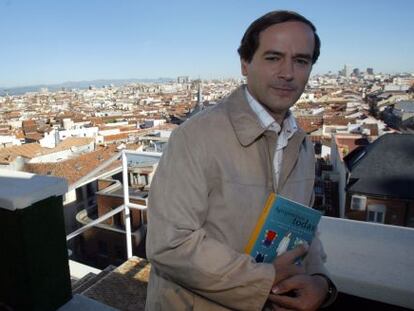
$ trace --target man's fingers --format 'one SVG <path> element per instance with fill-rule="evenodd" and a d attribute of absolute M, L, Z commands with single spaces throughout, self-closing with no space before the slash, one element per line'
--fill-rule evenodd
<path fill-rule="evenodd" d="M 272 304 L 272 311 L 294 311 L 293 309 L 289 309 L 279 306 L 275 304 Z"/>
<path fill-rule="evenodd" d="M 301 287 L 301 281 L 300 277 L 293 276 L 284 280 L 283 280 L 276 285 L 272 287 L 272 290 L 271 290 L 273 294 L 283 294 L 299 288 Z"/>
<path fill-rule="evenodd" d="M 298 266 L 294 265 L 290 265 L 290 266 L 279 267 L 281 268 L 279 270 L 277 266 L 276 269 L 276 274 L 275 283 L 279 283 L 284 280 L 292 277 L 296 275 L 300 275 L 305 273 L 305 271 L 303 267 Z"/>
<path fill-rule="evenodd" d="M 307 253 L 309 247 L 307 243 L 306 244 L 302 244 L 291 250 L 286 252 L 283 254 L 279 256 L 278 256 L 276 260 L 282 261 L 284 262 L 293 263 L 297 261 L 297 259 L 303 256 Z"/>
<path fill-rule="evenodd" d="M 283 295 L 276 295 L 270 294 L 268 298 L 270 301 L 279 307 L 291 309 L 298 309 L 298 301 L 296 298 Z"/>
<path fill-rule="evenodd" d="M 273 262 L 274 268 L 275 266 L 276 276 L 274 282 L 275 285 L 283 280 L 299 274 L 305 274 L 305 268 L 301 265 L 295 264 L 298 258 L 306 254 L 308 247 L 307 243 L 299 246 L 292 250 L 288 251 L 282 255 L 277 257 Z"/>

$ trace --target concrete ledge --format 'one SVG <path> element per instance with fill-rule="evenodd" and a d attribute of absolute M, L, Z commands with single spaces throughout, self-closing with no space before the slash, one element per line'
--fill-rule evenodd
<path fill-rule="evenodd" d="M 327 266 L 340 292 L 359 297 L 407 308 L 414 308 L 414 271 L 413 267 L 414 251 L 412 244 L 414 240 L 414 228 L 402 227 L 327 217 L 323 217 L 319 227 L 321 233 L 320 237 L 328 257 Z"/>
<path fill-rule="evenodd" d="M 56 196 L 60 196 L 66 193 L 68 189 L 68 185 L 66 179 L 54 177 L 37 175 L 23 172 L 0 169 L 0 207 L 6 209 L 13 211 L 17 209 L 23 209 L 49 197 Z"/>

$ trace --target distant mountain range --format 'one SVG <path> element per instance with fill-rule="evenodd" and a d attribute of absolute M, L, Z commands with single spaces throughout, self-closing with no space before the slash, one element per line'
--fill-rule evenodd
<path fill-rule="evenodd" d="M 43 88 L 46 88 L 50 91 L 56 91 L 64 89 L 85 89 L 91 86 L 98 88 L 109 85 L 119 86 L 124 85 L 130 83 L 164 83 L 174 81 L 176 80 L 172 78 L 159 78 L 157 79 L 105 79 L 86 81 L 70 81 L 58 84 L 43 84 L 27 86 L 17 87 L 0 87 L 0 96 L 9 95 L 19 95 L 24 94 L 28 92 L 36 92 Z"/>

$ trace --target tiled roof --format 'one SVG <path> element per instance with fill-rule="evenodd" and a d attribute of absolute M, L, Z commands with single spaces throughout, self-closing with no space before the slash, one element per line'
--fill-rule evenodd
<path fill-rule="evenodd" d="M 57 147 L 53 148 L 43 148 L 40 144 L 36 143 L 31 143 L 25 144 L 18 146 L 14 146 L 0 149 L 0 161 L 3 163 L 9 163 L 13 161 L 17 156 L 21 156 L 26 158 L 31 159 L 35 157 L 69 149 L 72 147 L 86 145 L 94 141 L 94 138 L 84 138 L 70 137 L 60 143 Z"/>
<path fill-rule="evenodd" d="M 19 146 L 14 146 L 1 149 L 0 150 L 0 159 L 4 160 L 4 159 L 8 158 L 11 162 L 16 156 L 20 156 L 31 159 L 31 158 L 44 154 L 44 148 L 39 145 L 41 144 L 35 143 L 30 143 Z"/>
<path fill-rule="evenodd" d="M 345 117 L 339 116 L 335 116 L 337 117 L 324 117 L 324 124 L 327 125 L 347 125 L 348 123 L 352 123 L 353 120 L 354 122 L 354 119 L 346 119 Z"/>
<path fill-rule="evenodd" d="M 384 197 L 389 197 L 414 200 L 414 181 L 412 177 L 414 174 L 414 154 L 411 149 L 414 144 L 414 134 L 385 134 L 363 149 L 357 149 L 345 158 L 351 176 L 352 183 L 348 183 L 348 190 L 357 193 L 369 194 Z"/>
<path fill-rule="evenodd" d="M 300 128 L 302 128 L 306 133 L 310 133 L 315 131 L 322 127 L 323 121 L 322 117 L 317 117 L 311 116 L 313 117 L 296 117 L 296 120 Z"/>
<path fill-rule="evenodd" d="M 81 155 L 75 158 L 60 162 L 54 163 L 47 163 L 25 164 L 25 171 L 41 175 L 51 175 L 67 179 L 69 184 L 73 184 L 81 178 L 95 169 L 101 164 L 112 156 L 117 152 L 116 145 L 104 147 L 96 151 Z M 121 165 L 121 161 L 115 161 L 112 165 L 106 168 L 108 171 Z"/>
<path fill-rule="evenodd" d="M 57 151 L 69 149 L 69 148 L 74 147 L 87 145 L 93 142 L 96 139 L 89 137 L 69 137 L 59 143 L 54 149 Z"/>
<path fill-rule="evenodd" d="M 21 112 L 19 111 L 10 111 L 12 112 L 5 113 L 5 117 L 6 115 L 8 119 L 10 119 L 17 118 L 21 116 Z"/>
<path fill-rule="evenodd" d="M 169 123 L 165 123 L 165 124 L 158 126 L 153 129 L 158 130 L 171 130 L 171 131 L 177 128 L 178 126 L 179 125 Z"/>
<path fill-rule="evenodd" d="M 108 135 L 104 136 L 104 141 L 107 142 L 111 142 L 119 140 L 123 140 L 128 139 L 128 137 L 129 133 L 118 133 L 120 134 Z"/>
<path fill-rule="evenodd" d="M 22 127 L 25 134 L 32 133 L 36 132 L 37 130 L 37 125 L 35 121 L 33 120 L 26 120 L 22 122 Z"/>
<path fill-rule="evenodd" d="M 96 151 L 81 155 L 75 158 L 60 162 L 54 163 L 47 163 L 25 164 L 25 171 L 41 175 L 50 175 L 67 179 L 69 185 L 73 185 L 82 178 L 96 169 L 107 160 L 119 152 L 115 144 L 105 147 L 101 147 Z M 114 169 L 119 168 L 122 164 L 120 160 L 117 160 L 107 166 L 96 174 L 103 174 L 104 172 L 108 172 Z M 132 150 L 136 150 L 139 146 L 138 144 L 127 145 L 127 149 Z"/>

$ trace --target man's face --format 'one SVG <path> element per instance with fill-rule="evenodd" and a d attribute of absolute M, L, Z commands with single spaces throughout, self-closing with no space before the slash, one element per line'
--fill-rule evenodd
<path fill-rule="evenodd" d="M 273 25 L 262 31 L 259 36 L 259 45 L 250 63 L 244 60 L 241 61 L 242 69 L 242 74 L 247 77 L 247 87 L 252 96 L 268 109 L 271 114 L 280 120 L 279 116 L 283 117 L 286 112 L 300 97 L 307 83 L 312 67 L 312 59 L 315 42 L 312 29 L 307 25 L 301 22 L 294 21 L 290 21 Z"/>

